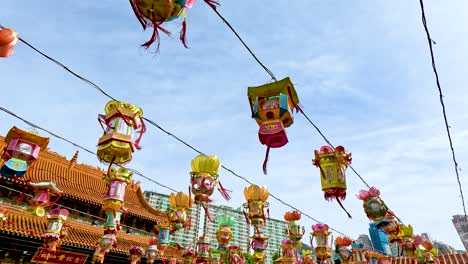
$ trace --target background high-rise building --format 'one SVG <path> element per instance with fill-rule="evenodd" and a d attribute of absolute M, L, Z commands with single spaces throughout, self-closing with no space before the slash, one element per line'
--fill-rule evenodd
<path fill-rule="evenodd" d="M 441 255 L 452 254 L 456 253 L 456 249 L 453 247 L 449 245 L 439 241 L 433 241 L 433 243 L 434 247 L 438 249 L 438 254 Z"/>
<path fill-rule="evenodd" d="M 192 227 L 188 230 L 180 230 L 176 232 L 172 239 L 174 243 L 175 242 L 183 246 L 196 245 L 197 240 L 198 236 L 198 231 L 201 223 L 200 222 L 201 211 L 199 207 L 193 205 L 191 214 L 192 218 Z M 152 192 L 145 191 L 144 194 L 145 198 L 152 207 L 161 211 L 165 211 L 170 207 L 169 201 L 169 197 L 168 195 Z"/>
<path fill-rule="evenodd" d="M 229 245 L 236 245 L 241 247 L 244 252 L 248 252 L 250 240 L 249 224 L 248 226 L 246 222 L 245 218 L 240 208 L 236 209 L 228 206 L 220 206 L 208 205 L 210 216 L 214 222 L 207 221 L 209 220 L 204 221 L 203 226 L 207 225 L 206 226 L 206 234 L 211 240 L 212 247 L 217 247 L 216 232 L 218 230 L 218 226 L 216 222 L 216 218 L 220 215 L 227 215 L 232 216 L 235 220 L 235 224 L 231 228 L 233 235 Z"/>
<path fill-rule="evenodd" d="M 266 263 L 273 263 L 273 256 L 276 251 L 281 248 L 281 241 L 286 239 L 286 230 L 288 226 L 288 222 L 280 220 L 274 219 L 267 219 L 266 224 L 261 230 L 265 236 L 269 237 L 268 243 L 268 247 L 265 253 L 267 257 Z"/>
<path fill-rule="evenodd" d="M 368 235 L 364 234 L 361 234 L 356 240 L 356 244 L 362 244 L 363 248 L 369 249 L 373 249 L 373 246 L 371 241 Z"/>
<path fill-rule="evenodd" d="M 387 234 L 381 230 L 377 228 L 375 223 L 370 223 L 369 226 L 369 232 L 374 250 L 387 255 L 392 255 L 390 245 Z"/>
<path fill-rule="evenodd" d="M 459 236 L 464 246 L 466 251 L 468 251 L 468 219 L 463 215 L 454 215 L 452 221 Z"/>
<path fill-rule="evenodd" d="M 198 238 L 202 233 L 205 227 L 206 234 L 211 240 L 211 245 L 217 248 L 216 232 L 218 228 L 216 221 L 216 217 L 223 214 L 232 216 L 236 221 L 235 225 L 232 227 L 233 235 L 229 245 L 237 245 L 241 247 L 244 252 L 250 252 L 250 239 L 253 234 L 253 229 L 247 224 L 241 207 L 235 209 L 228 206 L 222 206 L 208 205 L 208 209 L 213 223 L 208 220 L 205 221 L 203 209 L 195 205 L 192 208 L 192 228 L 189 230 L 181 230 L 175 233 L 173 237 L 173 241 L 182 245 L 195 247 Z M 267 250 L 265 252 L 267 259 L 266 263 L 273 263 L 273 254 L 281 248 L 281 241 L 286 238 L 285 232 L 289 223 L 285 221 L 274 219 L 267 219 L 266 224 L 261 230 L 265 236 L 269 237 Z M 164 211 L 169 208 L 169 196 L 159 193 L 146 191 L 144 194 L 145 198 L 151 206 L 159 210 Z M 367 236 L 368 243 L 370 246 L 370 241 Z"/>

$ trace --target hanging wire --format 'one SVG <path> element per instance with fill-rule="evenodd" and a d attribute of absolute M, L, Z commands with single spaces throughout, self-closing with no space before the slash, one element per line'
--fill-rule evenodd
<path fill-rule="evenodd" d="M 53 132 L 33 123 L 21 117 L 16 114 L 5 108 L 0 106 L 0 110 L 16 118 L 33 127 L 49 134 L 54 137 L 62 140 L 73 145 L 74 146 L 89 153 L 93 155 L 97 155 L 97 153 L 80 145 L 69 140 Z M 159 186 L 169 190 L 177 193 L 177 190 L 156 181 L 144 175 L 135 169 L 127 168 L 127 169 L 140 176 L 154 183 Z"/>
<path fill-rule="evenodd" d="M 78 144 L 66 139 L 62 137 L 27 120 L 21 117 L 5 108 L 0 106 L 0 110 L 26 123 L 27 124 L 47 133 L 55 137 L 73 145 L 79 148 L 84 150 L 89 153 L 96 155 L 96 153 Z M 305 213 L 297 208 L 290 204 L 285 202 L 270 192 L 270 196 L 282 204 L 287 206 L 290 208 L 299 212 L 315 222 L 319 223 L 324 224 L 324 222 L 318 220 Z M 171 190 L 177 193 L 177 191 L 167 186 L 157 182 L 150 178 L 143 175 L 136 170 L 126 168 L 150 181 Z M 235 176 L 250 184 L 254 184 L 252 182 L 223 165 L 221 167 Z M 207 155 L 193 147 L 187 143 L 186 144 L 195 151 L 200 154 Z M 344 233 L 330 227 L 334 231 L 343 235 L 346 236 Z M 168 131 L 169 135 L 172 135 Z M 179 140 L 183 142 L 180 138 Z"/>
<path fill-rule="evenodd" d="M 209 5 L 211 8 L 218 16 L 229 28 L 235 35 L 243 45 L 256 61 L 270 76 L 274 81 L 277 81 L 276 77 L 274 75 L 258 58 L 253 52 L 250 48 L 244 41 L 237 32 L 232 26 L 217 10 L 215 5 Z"/>
<path fill-rule="evenodd" d="M 426 19 L 423 0 L 420 0 L 421 15 L 422 21 L 423 26 L 425 31 L 430 52 L 432 66 L 436 81 L 436 84 L 438 89 L 440 102 L 442 109 L 443 116 L 450 147 L 452 154 L 452 158 L 456 175 L 457 180 L 465 218 L 467 218 L 467 214 L 462 186 L 460 179 L 459 172 L 458 162 L 457 162 L 456 158 L 449 126 L 447 117 L 446 110 L 443 98 L 443 94 L 439 78 L 439 75 L 436 66 L 434 54 L 433 49 L 433 44 L 436 44 L 434 40 L 431 38 Z"/>

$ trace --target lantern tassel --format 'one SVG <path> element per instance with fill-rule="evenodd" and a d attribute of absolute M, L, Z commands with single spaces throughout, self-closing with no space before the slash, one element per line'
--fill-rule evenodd
<path fill-rule="evenodd" d="M 267 210 L 268 219 L 270 219 L 270 211 L 268 207 Z"/>
<path fill-rule="evenodd" d="M 192 205 L 192 196 L 191 187 L 190 186 L 188 187 L 189 191 L 189 206 L 191 209 Z"/>
<path fill-rule="evenodd" d="M 349 212 L 345 209 L 341 202 L 341 199 L 336 199 L 341 208 L 345 211 L 349 218 L 352 219 L 352 217 Z"/>
<path fill-rule="evenodd" d="M 140 141 L 143 135 L 146 131 L 146 126 L 144 122 L 144 119 L 141 119 L 141 129 L 137 132 L 139 133 L 139 137 L 135 140 L 134 144 L 137 149 L 140 150 L 141 150 L 141 146 L 139 146 Z"/>
<path fill-rule="evenodd" d="M 186 32 L 187 28 L 186 19 L 185 17 L 182 23 L 182 28 L 180 32 L 180 39 L 185 48 L 189 48 L 186 41 Z"/>
<path fill-rule="evenodd" d="M 207 207 L 205 207 L 207 206 L 203 203 L 201 204 L 205 212 L 205 215 L 209 218 L 207 219 L 211 222 L 214 222 L 212 219 Z"/>
<path fill-rule="evenodd" d="M 135 15 L 142 26 L 143 28 L 143 30 L 145 30 L 147 26 L 147 23 L 143 15 L 144 14 L 141 14 L 138 8 L 137 3 L 138 0 L 129 0 L 132 7 L 132 9 Z"/>
<path fill-rule="evenodd" d="M 204 0 L 206 4 L 208 4 L 212 9 L 216 10 L 217 6 L 219 6 L 220 5 L 218 1 L 216 0 Z"/>
<path fill-rule="evenodd" d="M 300 112 L 303 113 L 303 112 L 300 106 L 295 103 L 292 96 L 291 88 L 292 87 L 288 86 L 288 94 L 289 98 L 293 105 L 293 110 L 296 110 L 296 112 Z"/>
<path fill-rule="evenodd" d="M 142 47 L 145 47 L 147 50 L 155 41 L 157 42 L 156 53 L 159 52 L 160 43 L 159 30 L 168 35 L 170 35 L 170 32 L 167 30 L 161 27 L 159 23 L 155 20 L 151 22 L 153 22 L 153 32 L 151 38 L 146 43 L 142 44 Z M 164 18 L 163 22 L 165 20 Z"/>
<path fill-rule="evenodd" d="M 243 212 L 245 218 L 248 225 L 250 225 L 250 221 L 248 216 L 246 212 L 245 211 L 244 209 Z"/>
<path fill-rule="evenodd" d="M 219 180 L 219 185 L 218 190 L 221 194 L 225 200 L 229 201 L 231 197 L 230 196 L 229 192 L 231 192 L 230 190 L 226 189 L 222 186 L 221 182 Z"/>
<path fill-rule="evenodd" d="M 267 146 L 267 148 L 264 161 L 263 166 L 263 171 L 266 176 L 267 173 L 267 166 L 270 149 L 270 146 Z"/>

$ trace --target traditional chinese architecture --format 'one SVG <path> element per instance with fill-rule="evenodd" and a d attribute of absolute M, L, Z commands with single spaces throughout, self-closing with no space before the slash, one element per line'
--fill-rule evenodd
<path fill-rule="evenodd" d="M 42 150 L 34 166 L 29 168 L 23 178 L 29 179 L 33 182 L 54 182 L 57 188 L 63 192 L 60 198 L 56 203 L 54 208 L 67 208 L 69 213 L 66 225 L 66 232 L 63 236 L 60 248 L 55 252 L 49 252 L 43 248 L 44 240 L 42 236 L 48 228 L 48 222 L 47 213 L 42 217 L 27 213 L 27 198 L 23 199 L 28 183 L 15 178 L 0 175 L 0 205 L 5 211 L 0 219 L 0 240 L 9 242 L 0 243 L 0 263 L 91 263 L 97 242 L 101 238 L 106 216 L 102 210 L 103 198 L 107 191 L 106 183 L 102 180 L 105 172 L 99 168 L 77 163 L 78 151 L 70 160 L 49 150 Z M 130 249 L 134 247 L 148 248 L 154 226 L 158 224 L 170 224 L 167 214 L 151 207 L 144 198 L 141 188 L 138 183 L 130 185 L 126 190 L 125 199 L 126 211 L 120 222 L 121 231 L 117 234 L 117 246 L 110 251 L 105 259 L 105 263 L 129 263 Z M 182 263 L 181 252 L 175 247 L 169 244 L 163 256 L 159 255 L 154 263 L 162 263 L 163 258 L 166 262 L 174 258 Z M 0 148 L 5 149 L 4 137 L 0 137 Z M 142 258 L 141 263 L 146 263 L 146 258 Z M 4 162 L 0 161 L 0 168 Z M 47 212 L 52 208 L 46 208 Z"/>

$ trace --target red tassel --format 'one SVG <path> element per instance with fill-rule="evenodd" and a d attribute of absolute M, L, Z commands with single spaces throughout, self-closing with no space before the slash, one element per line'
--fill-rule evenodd
<path fill-rule="evenodd" d="M 129 0 L 132 7 L 134 13 L 138 20 L 142 26 L 144 30 L 145 30 L 147 26 L 147 22 L 144 17 L 140 12 L 137 5 L 138 4 L 138 0 Z"/>
<path fill-rule="evenodd" d="M 182 28 L 180 32 L 180 39 L 185 48 L 189 48 L 188 47 L 186 40 L 186 31 L 187 27 L 186 22 L 186 20 L 185 17 L 182 23 Z"/>
<path fill-rule="evenodd" d="M 270 146 L 267 146 L 266 154 L 265 157 L 263 165 L 263 171 L 266 176 L 267 173 L 267 166 L 269 154 L 270 148 Z"/>
<path fill-rule="evenodd" d="M 191 187 L 190 186 L 188 187 L 189 191 L 189 206 L 191 209 L 192 205 L 192 201 L 191 197 L 192 197 Z"/>
<path fill-rule="evenodd" d="M 350 219 L 352 219 L 352 217 L 349 212 L 345 209 L 340 200 L 341 199 L 336 199 L 340 206 L 347 214 Z"/>
<path fill-rule="evenodd" d="M 303 112 L 299 105 L 296 104 L 293 99 L 292 94 L 290 87 L 289 85 L 288 88 L 288 94 L 289 98 L 293 104 L 293 109 L 295 109 L 297 113 L 298 111 L 302 113 L 303 113 Z"/>
<path fill-rule="evenodd" d="M 270 219 L 270 212 L 268 207 L 267 210 L 268 219 Z"/>
<path fill-rule="evenodd" d="M 208 4 L 212 9 L 216 10 L 217 7 L 215 7 L 220 5 L 218 1 L 216 0 L 204 0 L 206 4 Z"/>
<path fill-rule="evenodd" d="M 222 186 L 221 182 L 219 182 L 219 186 L 218 190 L 221 194 L 225 200 L 229 201 L 231 197 L 230 198 L 229 192 L 231 192 L 231 191 L 226 189 Z"/>
<path fill-rule="evenodd" d="M 248 216 L 246 212 L 244 210 L 242 211 L 243 213 L 245 218 L 248 225 L 250 225 L 250 221 Z"/>
<path fill-rule="evenodd" d="M 161 24 L 154 20 L 153 23 L 153 32 L 151 37 L 150 40 L 143 44 L 142 46 L 148 49 L 156 40 L 157 42 L 156 52 L 159 52 L 160 43 L 159 30 L 160 30 L 164 33 L 170 36 L 170 32 L 159 25 Z M 165 21 L 165 20 L 166 19 L 162 20 Z"/>
<path fill-rule="evenodd" d="M 204 203 L 201 204 L 205 212 L 205 215 L 209 218 L 207 219 L 211 222 L 214 222 L 211 217 L 209 212 L 208 209 Z"/>

